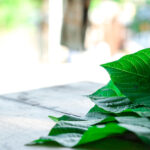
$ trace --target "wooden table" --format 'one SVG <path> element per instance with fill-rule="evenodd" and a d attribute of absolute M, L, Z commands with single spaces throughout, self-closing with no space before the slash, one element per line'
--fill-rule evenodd
<path fill-rule="evenodd" d="M 69 85 L 51 87 L 45 88 L 24 92 L 9 94 L 1 95 L 0 98 L 0 150 L 42 150 L 53 149 L 68 150 L 71 148 L 57 147 L 38 147 L 33 146 L 31 147 L 27 146 L 23 146 L 27 143 L 33 140 L 38 138 L 43 135 L 47 135 L 49 131 L 54 124 L 48 117 L 48 115 L 60 116 L 64 114 L 72 114 L 80 116 L 85 114 L 94 104 L 87 98 L 84 95 L 91 93 L 101 86 L 100 84 L 87 82 L 79 82 L 81 83 L 67 84 Z"/>
<path fill-rule="evenodd" d="M 69 85 L 51 87 L 34 90 L 30 91 L 11 94 L 0 95 L 0 150 L 56 150 L 54 149 L 61 150 L 92 150 L 96 149 L 101 150 L 144 150 L 149 150 L 150 148 L 146 146 L 146 147 L 138 143 L 132 143 L 129 141 L 118 139 L 105 139 L 91 144 L 84 145 L 78 148 L 67 148 L 56 145 L 51 145 L 50 147 L 44 146 L 25 146 L 25 144 L 31 142 L 31 141 L 47 134 L 54 124 L 48 117 L 48 115 L 60 116 L 64 114 L 69 114 L 81 116 L 87 113 L 87 112 L 94 104 L 85 96 L 93 92 L 102 86 L 98 83 L 84 82 L 79 82 L 81 83 L 67 84 Z M 119 143 L 122 148 L 119 148 Z"/>

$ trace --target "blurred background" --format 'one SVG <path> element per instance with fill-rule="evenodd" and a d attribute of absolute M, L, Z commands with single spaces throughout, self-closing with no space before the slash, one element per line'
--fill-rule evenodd
<path fill-rule="evenodd" d="M 103 69 L 99 67 L 100 64 L 117 59 L 126 54 L 132 53 L 144 48 L 150 47 L 150 0 L 0 0 L 0 66 L 1 70 L 0 77 L 0 93 L 5 93 L 25 90 L 42 87 L 75 82 L 84 81 L 98 82 L 103 84 L 108 82 L 109 78 L 108 74 Z"/>

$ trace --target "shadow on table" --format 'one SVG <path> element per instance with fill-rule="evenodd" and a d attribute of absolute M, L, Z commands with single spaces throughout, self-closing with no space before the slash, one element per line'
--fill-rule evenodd
<path fill-rule="evenodd" d="M 100 141 L 90 143 L 80 146 L 74 148 L 70 148 L 70 149 L 68 148 L 70 150 L 150 150 L 150 146 L 149 146 L 145 144 L 140 141 L 133 141 L 125 140 L 117 138 L 108 138 L 104 139 Z M 56 143 L 49 143 L 45 145 L 44 146 L 44 147 L 48 147 L 58 149 L 63 147 Z M 41 145 L 37 145 L 35 146 L 41 147 Z M 68 149 L 66 147 L 66 150 Z"/>

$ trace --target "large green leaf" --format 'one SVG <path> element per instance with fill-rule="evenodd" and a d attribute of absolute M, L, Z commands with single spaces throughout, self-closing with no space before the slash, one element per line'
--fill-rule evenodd
<path fill-rule="evenodd" d="M 109 63 L 101 65 L 107 70 L 110 75 L 111 79 L 113 82 L 123 94 L 132 100 L 134 100 L 135 103 L 147 106 L 150 106 L 150 49 L 148 48 L 149 49 L 145 49 L 133 54 L 129 55 L 127 55 L 116 61 Z"/>
<path fill-rule="evenodd" d="M 124 133 L 126 131 L 125 128 L 118 125 L 116 124 L 118 123 L 111 123 L 104 125 L 97 125 L 88 127 L 83 125 L 83 122 L 82 125 L 80 123 L 70 124 L 69 125 L 65 123 L 65 124 L 62 125 L 56 128 L 55 126 L 52 131 L 49 135 L 50 136 L 42 137 L 40 139 L 33 141 L 33 144 L 41 144 L 48 143 L 53 141 L 58 143 L 64 146 L 71 147 L 72 147 L 90 142 L 105 138 L 106 137 L 111 135 L 115 135 Z M 55 134 L 53 130 L 55 130 L 56 133 Z"/>

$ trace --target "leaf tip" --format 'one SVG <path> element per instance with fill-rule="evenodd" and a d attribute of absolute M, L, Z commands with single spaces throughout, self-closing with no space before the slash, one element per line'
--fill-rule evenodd
<path fill-rule="evenodd" d="M 58 122 L 60 120 L 56 117 L 52 116 L 48 116 L 49 118 L 55 122 Z"/>

